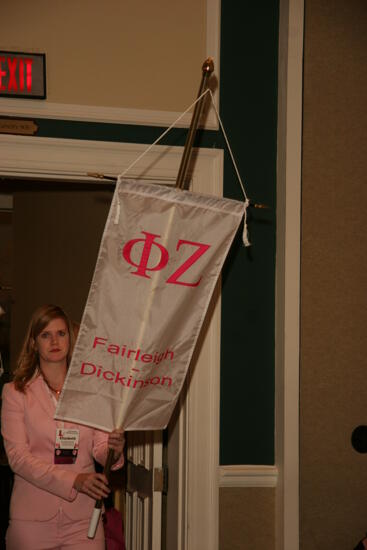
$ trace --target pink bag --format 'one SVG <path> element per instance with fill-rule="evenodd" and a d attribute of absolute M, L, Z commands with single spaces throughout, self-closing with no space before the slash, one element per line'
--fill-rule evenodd
<path fill-rule="evenodd" d="M 124 533 L 122 516 L 120 512 L 111 506 L 110 508 L 106 508 L 103 514 L 103 520 L 105 537 L 106 547 L 107 550 L 126 550 L 125 545 Z"/>

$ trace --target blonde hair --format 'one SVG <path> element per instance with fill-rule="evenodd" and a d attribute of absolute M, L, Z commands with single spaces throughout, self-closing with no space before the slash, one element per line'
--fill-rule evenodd
<path fill-rule="evenodd" d="M 22 348 L 18 358 L 16 368 L 14 372 L 13 379 L 15 387 L 18 391 L 25 392 L 27 383 L 31 380 L 34 375 L 39 369 L 39 358 L 36 346 L 36 338 L 53 319 L 63 319 L 67 326 L 69 334 L 70 342 L 67 360 L 67 366 L 69 366 L 75 341 L 75 335 L 72 322 L 61 307 L 54 305 L 43 305 L 36 310 L 32 316 L 27 330 Z"/>

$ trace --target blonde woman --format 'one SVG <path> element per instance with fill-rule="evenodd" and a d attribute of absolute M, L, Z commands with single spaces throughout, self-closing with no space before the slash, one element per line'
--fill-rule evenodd
<path fill-rule="evenodd" d="M 114 449 L 114 470 L 123 465 L 124 434 L 120 429 L 109 434 L 85 426 L 54 420 L 55 407 L 63 386 L 73 348 L 75 330 L 69 318 L 59 306 L 45 305 L 36 310 L 31 319 L 12 382 L 4 386 L 2 400 L 2 432 L 9 463 L 14 473 L 14 484 L 10 505 L 10 520 L 6 538 L 8 550 L 50 550 L 54 549 L 101 550 L 105 548 L 103 529 L 100 523 L 94 540 L 86 538 L 95 499 L 106 497 L 109 493 L 108 481 L 103 474 L 95 472 L 94 459 L 103 465 L 109 448 Z"/>

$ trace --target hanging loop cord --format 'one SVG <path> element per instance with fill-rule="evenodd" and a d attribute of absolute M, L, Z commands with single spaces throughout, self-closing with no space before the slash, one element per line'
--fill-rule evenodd
<path fill-rule="evenodd" d="M 248 235 L 247 216 L 247 209 L 250 203 L 237 166 L 226 132 L 218 111 L 215 105 L 213 95 L 210 89 L 208 87 L 166 130 L 133 161 L 117 178 L 116 190 L 117 202 L 116 211 L 114 219 L 114 224 L 118 224 L 120 215 L 120 202 L 118 194 L 118 189 L 119 183 L 134 166 L 156 145 L 157 145 L 168 132 L 177 125 L 177 124 L 208 92 L 210 95 L 212 104 L 225 139 L 230 155 L 236 174 L 244 196 L 244 226 L 242 239 L 245 247 L 251 246 Z"/>
<path fill-rule="evenodd" d="M 120 208 L 120 203 L 117 190 L 118 190 L 119 183 L 126 175 L 155 145 L 157 145 L 170 130 L 175 127 L 178 122 L 202 99 L 209 91 L 207 88 L 172 124 L 150 145 L 120 174 L 118 175 L 116 187 L 117 203 L 116 211 L 114 220 L 114 224 L 119 224 Z"/>
<path fill-rule="evenodd" d="M 218 111 L 215 104 L 213 94 L 209 88 L 209 92 L 211 99 L 212 105 L 216 114 L 219 123 L 226 142 L 235 171 L 245 199 L 244 204 L 244 221 L 243 234 L 242 239 L 245 246 L 246 247 L 252 246 L 249 240 L 247 221 L 247 209 L 250 203 L 236 163 L 226 132 Z"/>
<path fill-rule="evenodd" d="M 130 171 L 132 167 L 136 165 L 154 146 L 158 144 L 167 133 L 176 126 L 176 125 L 184 116 L 186 114 L 210 91 L 207 89 L 170 125 L 154 142 L 135 159 L 117 178 L 123 178 L 126 174 L 126 173 Z"/>

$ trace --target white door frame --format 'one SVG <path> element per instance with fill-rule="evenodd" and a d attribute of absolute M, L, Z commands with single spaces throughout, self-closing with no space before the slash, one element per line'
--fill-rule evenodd
<path fill-rule="evenodd" d="M 214 550 L 218 548 L 218 509 L 219 489 L 218 480 L 219 458 L 219 385 L 220 363 L 220 297 L 217 289 L 216 298 L 210 310 L 210 322 L 206 329 L 195 366 L 191 372 L 185 407 L 180 416 L 180 448 L 179 504 L 180 509 L 177 550 Z M 38 179 L 101 181 L 90 178 L 87 174 L 93 172 L 116 175 L 124 171 L 147 147 L 142 145 L 133 144 L 0 135 L 0 175 L 12 177 L 34 177 Z M 142 177 L 174 184 L 182 155 L 182 147 L 157 146 L 142 158 L 127 176 Z M 223 151 L 201 148 L 195 155 L 195 168 L 192 180 L 192 188 L 197 192 L 222 196 Z"/>
<path fill-rule="evenodd" d="M 276 273 L 276 379 L 276 408 L 275 412 L 276 426 L 276 462 L 279 474 L 276 505 L 276 550 L 297 550 L 299 546 L 299 416 L 300 304 L 301 204 L 301 154 L 302 150 L 303 64 L 304 0 L 280 0 L 278 98 L 278 132 L 277 179 L 277 250 Z"/>

